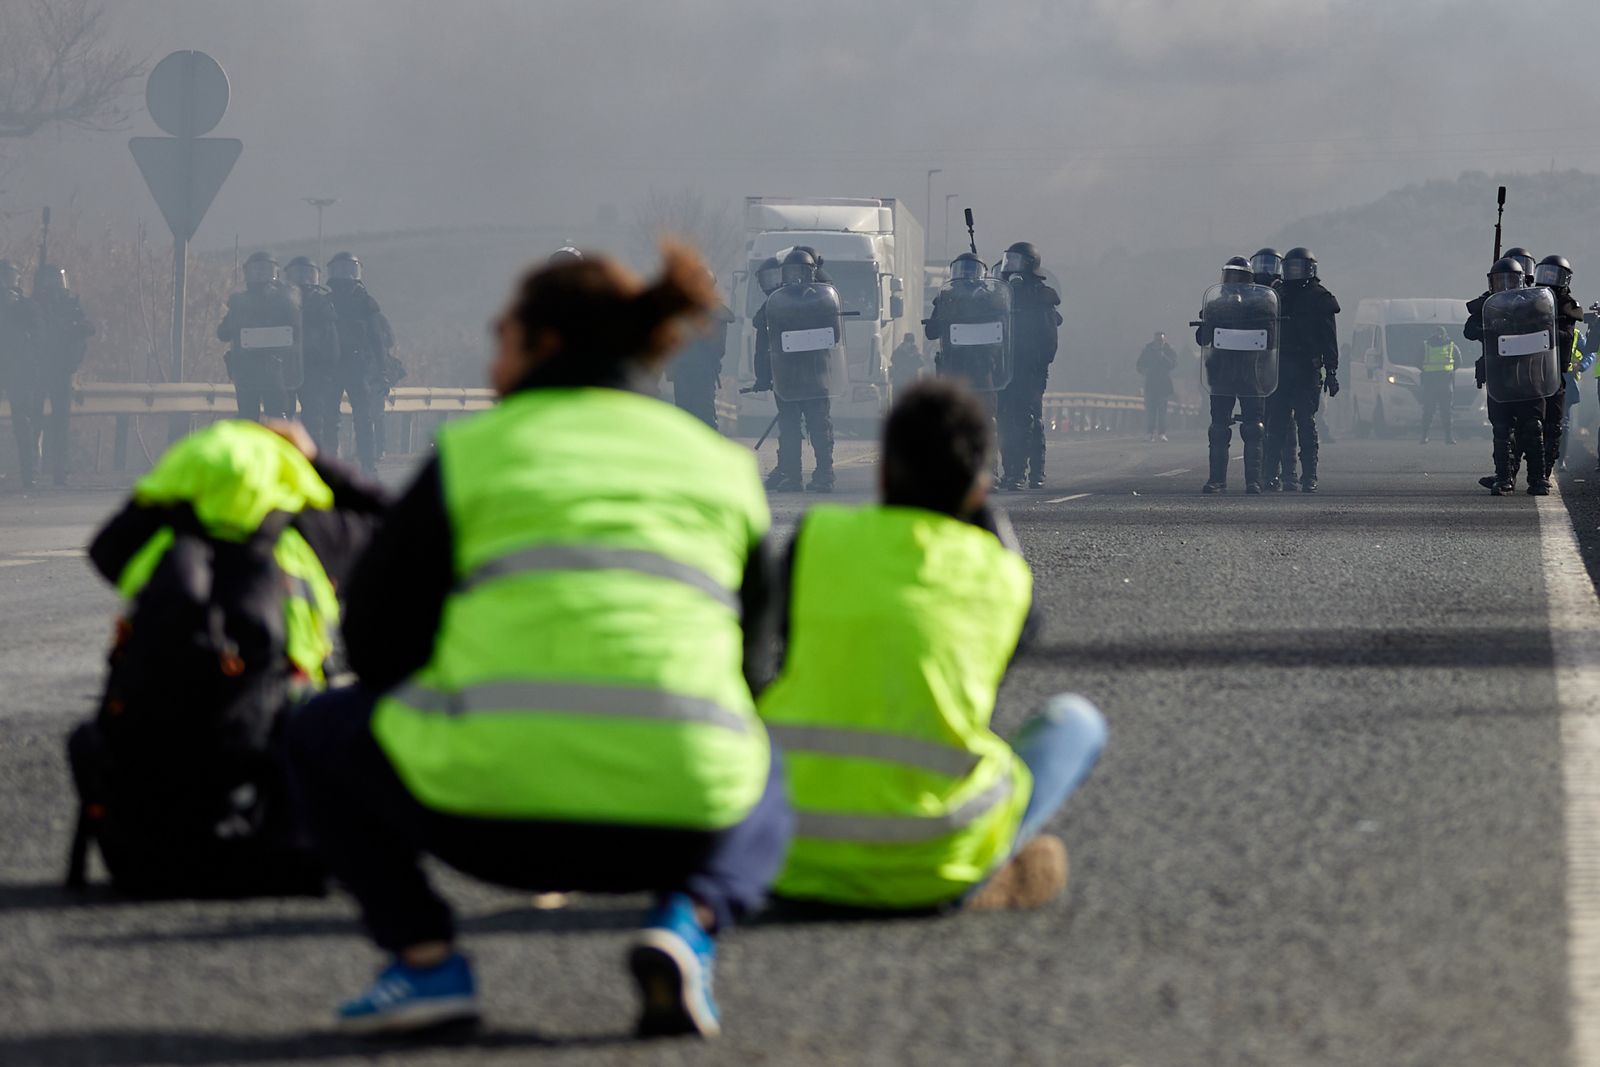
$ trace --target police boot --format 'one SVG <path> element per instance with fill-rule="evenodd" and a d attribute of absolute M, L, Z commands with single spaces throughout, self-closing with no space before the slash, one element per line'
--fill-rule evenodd
<path fill-rule="evenodd" d="M 804 487 L 803 480 L 799 472 L 791 472 L 779 467 L 770 472 L 765 481 L 765 486 L 769 491 L 780 492 L 797 492 L 802 491 Z"/>
<path fill-rule="evenodd" d="M 814 472 L 807 489 L 812 492 L 821 493 L 833 493 L 835 486 L 835 477 L 833 469 L 818 467 Z"/>
<path fill-rule="evenodd" d="M 1301 465 L 1300 488 L 1301 493 L 1316 493 L 1318 483 L 1319 445 L 1314 427 L 1309 432 L 1303 428 L 1300 435 L 1300 461 Z"/>
<path fill-rule="evenodd" d="M 1496 423 L 1493 427 L 1493 453 L 1495 472 L 1491 479 L 1490 490 L 1492 495 L 1501 496 L 1511 492 L 1515 475 L 1512 464 L 1512 433 L 1510 425 Z"/>
<path fill-rule="evenodd" d="M 1232 437 L 1231 425 L 1212 426 L 1208 429 L 1210 470 L 1209 479 L 1202 488 L 1202 493 L 1211 494 L 1225 492 L 1229 457 L 1229 448 Z"/>
<path fill-rule="evenodd" d="M 1545 465 L 1543 420 L 1530 418 L 1523 421 L 1518 428 L 1518 436 L 1525 458 L 1527 469 L 1527 494 L 1532 495 L 1549 495 L 1549 485 Z"/>
<path fill-rule="evenodd" d="M 1261 477 L 1263 462 L 1263 444 L 1264 428 L 1261 423 L 1242 423 L 1240 429 L 1243 448 L 1243 456 L 1245 491 L 1247 495 L 1258 495 L 1261 491 Z"/>

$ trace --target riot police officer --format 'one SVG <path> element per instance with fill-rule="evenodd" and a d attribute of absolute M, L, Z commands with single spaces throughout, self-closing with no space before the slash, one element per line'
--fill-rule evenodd
<path fill-rule="evenodd" d="M 246 419 L 292 418 L 292 391 L 298 387 L 301 374 L 301 312 L 298 290 L 279 282 L 277 261 L 266 251 L 257 251 L 246 260 L 243 270 L 246 288 L 229 296 L 226 315 L 216 330 L 218 339 L 231 344 L 224 363 L 235 386 L 238 413 Z"/>
<path fill-rule="evenodd" d="M 977 392 L 993 418 L 996 408 L 996 392 L 1005 388 L 1012 378 L 1012 313 L 1009 284 L 987 277 L 987 267 L 977 255 L 969 252 L 959 255 L 950 265 L 950 280 L 935 297 L 929 318 L 923 322 L 926 339 L 940 344 L 934 359 L 936 375 L 959 379 Z"/>
<path fill-rule="evenodd" d="M 1249 261 L 1235 256 L 1223 265 L 1219 284 L 1207 291 L 1194 339 L 1201 346 L 1205 385 L 1210 395 L 1209 474 L 1201 492 L 1212 495 L 1226 491 L 1232 430 L 1237 405 L 1247 494 L 1261 493 L 1266 401 L 1278 386 L 1278 361 L 1280 318 L 1277 293 L 1272 288 L 1255 284 Z"/>
<path fill-rule="evenodd" d="M 37 353 L 43 394 L 50 402 L 50 415 L 44 427 L 44 456 L 50 466 L 54 485 L 64 485 L 67 477 L 69 441 L 68 431 L 73 379 L 86 354 L 88 338 L 95 334 L 95 327 L 86 314 L 76 293 L 71 290 L 67 272 L 57 265 L 43 264 L 35 272 L 32 296 L 38 323 Z"/>
<path fill-rule="evenodd" d="M 816 466 L 808 490 L 831 493 L 835 484 L 831 398 L 841 392 L 847 378 L 838 292 L 829 284 L 817 282 L 815 257 L 802 248 L 794 248 L 783 258 L 779 287 L 770 294 L 760 313 L 755 358 L 756 392 L 772 390 L 776 396 L 779 431 L 777 466 L 766 479 L 768 488 L 778 491 L 799 491 L 802 487 L 801 451 L 802 428 L 811 441 Z"/>
<path fill-rule="evenodd" d="M 382 399 L 387 391 L 385 359 L 393 342 L 392 331 L 379 305 L 363 284 L 361 261 L 349 251 L 340 251 L 329 260 L 327 273 L 339 338 L 336 407 L 339 399 L 348 396 L 352 412 L 357 458 L 364 472 L 375 473 L 378 454 L 376 436 Z"/>
<path fill-rule="evenodd" d="M 726 306 L 719 302 L 708 314 L 706 325 L 685 344 L 677 356 L 668 364 L 666 375 L 673 384 L 674 405 L 704 422 L 713 429 L 717 429 L 716 397 L 722 373 L 728 326 L 734 319 Z M 714 286 L 716 281 L 714 272 L 709 272 Z"/>
<path fill-rule="evenodd" d="M 302 358 L 304 370 L 300 401 L 304 421 L 319 449 L 330 454 L 337 454 L 339 405 L 342 392 L 338 375 L 340 349 L 337 317 L 329 290 L 321 284 L 321 269 L 308 256 L 297 256 L 284 267 L 283 276 L 286 283 L 295 287 L 300 294 L 302 317 Z"/>
<path fill-rule="evenodd" d="M 19 456 L 20 482 L 25 489 L 33 487 L 38 460 L 43 408 L 43 389 L 37 355 L 38 316 L 35 305 L 23 292 L 21 270 L 8 259 L 0 259 L 0 390 L 4 391 L 11 410 L 11 422 Z"/>
<path fill-rule="evenodd" d="M 1341 309 L 1337 300 L 1319 281 L 1317 258 L 1305 247 L 1292 248 L 1284 257 L 1284 281 L 1280 296 L 1282 319 L 1281 380 L 1268 405 L 1271 436 L 1267 445 L 1268 451 L 1282 456 L 1289 422 L 1293 420 L 1299 439 L 1302 493 L 1315 493 L 1318 486 L 1318 432 L 1316 416 L 1323 390 L 1332 398 L 1338 396 L 1338 347 L 1335 318 Z"/>
<path fill-rule="evenodd" d="M 1534 267 L 1534 284 L 1551 289 L 1556 301 L 1558 333 L 1557 352 L 1562 371 L 1561 384 L 1556 394 L 1547 399 L 1543 420 L 1544 436 L 1544 467 L 1546 478 L 1555 470 L 1561 458 L 1567 401 L 1567 375 L 1574 369 L 1577 352 L 1577 328 L 1583 321 L 1583 308 L 1570 290 L 1573 273 L 1570 263 L 1561 255 L 1553 254 L 1545 257 Z"/>
<path fill-rule="evenodd" d="M 1295 423 L 1291 420 L 1283 427 L 1281 452 L 1264 450 L 1262 478 L 1263 489 L 1268 492 L 1297 491 L 1299 486 L 1296 470 L 1297 433 Z M 1283 280 L 1283 258 L 1275 248 L 1264 247 L 1251 256 L 1249 261 L 1255 284 L 1281 291 Z M 1274 440 L 1272 416 L 1269 405 L 1266 440 Z"/>
<path fill-rule="evenodd" d="M 1467 304 L 1468 317 L 1463 332 L 1467 340 L 1482 341 L 1482 352 L 1475 366 L 1478 387 L 1488 387 L 1488 415 L 1492 426 L 1495 473 L 1489 487 L 1493 496 L 1510 494 L 1515 483 L 1514 440 L 1527 462 L 1528 494 L 1545 495 L 1549 492 L 1544 467 L 1544 399 L 1556 392 L 1556 308 L 1553 292 L 1528 288 L 1523 265 L 1508 255 L 1495 262 L 1488 275 L 1489 291 Z M 1549 350 L 1547 371 L 1541 369 L 1545 359 L 1517 343 L 1542 332 Z"/>
<path fill-rule="evenodd" d="M 1017 242 L 1007 249 L 1001 262 L 1000 275 L 1010 286 L 1012 313 L 1012 354 L 1014 367 L 1011 382 L 999 395 L 997 416 L 1003 466 L 1002 487 L 1007 489 L 1040 488 L 1044 483 L 1045 443 L 1042 402 L 1058 343 L 1058 329 L 1063 320 L 1057 309 L 1061 299 L 1040 273 L 1042 261 L 1037 249 L 1030 242 Z"/>

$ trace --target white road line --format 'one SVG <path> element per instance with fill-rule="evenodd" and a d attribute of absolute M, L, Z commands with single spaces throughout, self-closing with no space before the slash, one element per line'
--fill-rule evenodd
<path fill-rule="evenodd" d="M 1156 474 L 1154 477 L 1166 478 L 1167 477 L 1174 477 L 1189 473 L 1193 470 L 1190 468 L 1182 468 Z"/>
<path fill-rule="evenodd" d="M 1568 922 L 1567 968 L 1572 1041 L 1570 1062 L 1576 1067 L 1600 1067 L 1600 662 L 1592 648 L 1600 633 L 1600 603 L 1581 557 L 1571 521 L 1555 486 L 1550 496 L 1537 499 L 1542 561 L 1561 720 L 1566 862 L 1566 902 Z"/>
<path fill-rule="evenodd" d="M 1052 504 L 1063 503 L 1085 498 L 1092 495 L 1091 493 L 1082 493 L 1046 500 L 1045 503 Z"/>
<path fill-rule="evenodd" d="M 20 556 L 30 558 L 72 558 L 87 556 L 87 549 L 79 548 L 66 549 L 25 551 L 15 553 Z"/>
<path fill-rule="evenodd" d="M 45 563 L 44 559 L 0 559 L 0 568 L 17 567 Z"/>

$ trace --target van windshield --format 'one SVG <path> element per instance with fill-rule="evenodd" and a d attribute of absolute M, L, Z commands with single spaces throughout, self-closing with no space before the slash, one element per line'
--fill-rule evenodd
<path fill-rule="evenodd" d="M 1449 323 L 1416 323 L 1385 326 L 1385 348 L 1389 363 L 1410 367 L 1420 368 L 1423 362 L 1424 344 L 1431 339 L 1436 329 L 1442 325 L 1449 337 L 1458 347 L 1457 368 L 1470 365 L 1476 357 L 1476 346 L 1468 343 L 1462 334 L 1463 324 Z"/>

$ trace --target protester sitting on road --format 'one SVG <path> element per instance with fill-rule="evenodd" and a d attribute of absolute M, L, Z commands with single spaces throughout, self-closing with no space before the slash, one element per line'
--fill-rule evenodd
<path fill-rule="evenodd" d="M 455 941 L 450 911 L 418 866 L 424 852 L 485 881 L 539 891 L 654 892 L 658 901 L 629 957 L 642 997 L 640 1034 L 717 1033 L 720 1020 L 710 992 L 715 936 L 758 905 L 785 854 L 793 821 L 747 679 L 761 647 L 762 544 L 770 519 L 754 456 L 690 415 L 641 391 L 675 349 L 677 324 L 716 307 L 707 268 L 690 252 L 669 245 L 661 278 L 648 286 L 615 262 L 590 254 L 530 272 L 499 322 L 491 381 L 504 400 L 493 410 L 443 426 L 431 461 L 396 506 L 350 583 L 345 640 L 360 685 L 316 700 L 290 724 L 290 757 L 331 871 L 358 900 L 369 935 L 393 957 L 368 992 L 340 1007 L 339 1018 L 351 1030 L 405 1030 L 476 1017 L 474 978 Z"/>
<path fill-rule="evenodd" d="M 334 464 L 317 461 L 314 446 L 300 425 L 223 421 L 181 439 L 136 485 L 129 504 L 100 531 L 89 550 L 91 562 L 126 598 L 98 715 L 73 733 L 68 749 L 82 805 L 69 882 L 84 882 L 88 845 L 95 842 L 118 889 L 140 893 L 216 896 L 322 891 L 324 879 L 311 848 L 290 814 L 279 726 L 284 709 L 322 687 L 339 615 L 335 587 L 365 543 L 382 510 L 381 491 Z"/>
<path fill-rule="evenodd" d="M 1052 698 L 1009 745 L 989 729 L 999 684 L 1030 623 L 1032 576 L 1005 519 L 985 507 L 993 447 L 990 420 L 979 398 L 954 381 L 919 384 L 897 403 L 886 422 L 879 507 L 813 507 L 800 522 L 788 569 L 787 645 L 782 670 L 758 704 L 781 753 L 796 815 L 795 843 L 774 890 L 782 896 L 841 905 L 911 910 L 962 903 L 975 908 L 1039 905 L 1063 890 L 1067 873 L 1064 845 L 1041 831 L 1094 765 L 1106 740 L 1103 718 L 1087 700 L 1066 694 Z"/>

